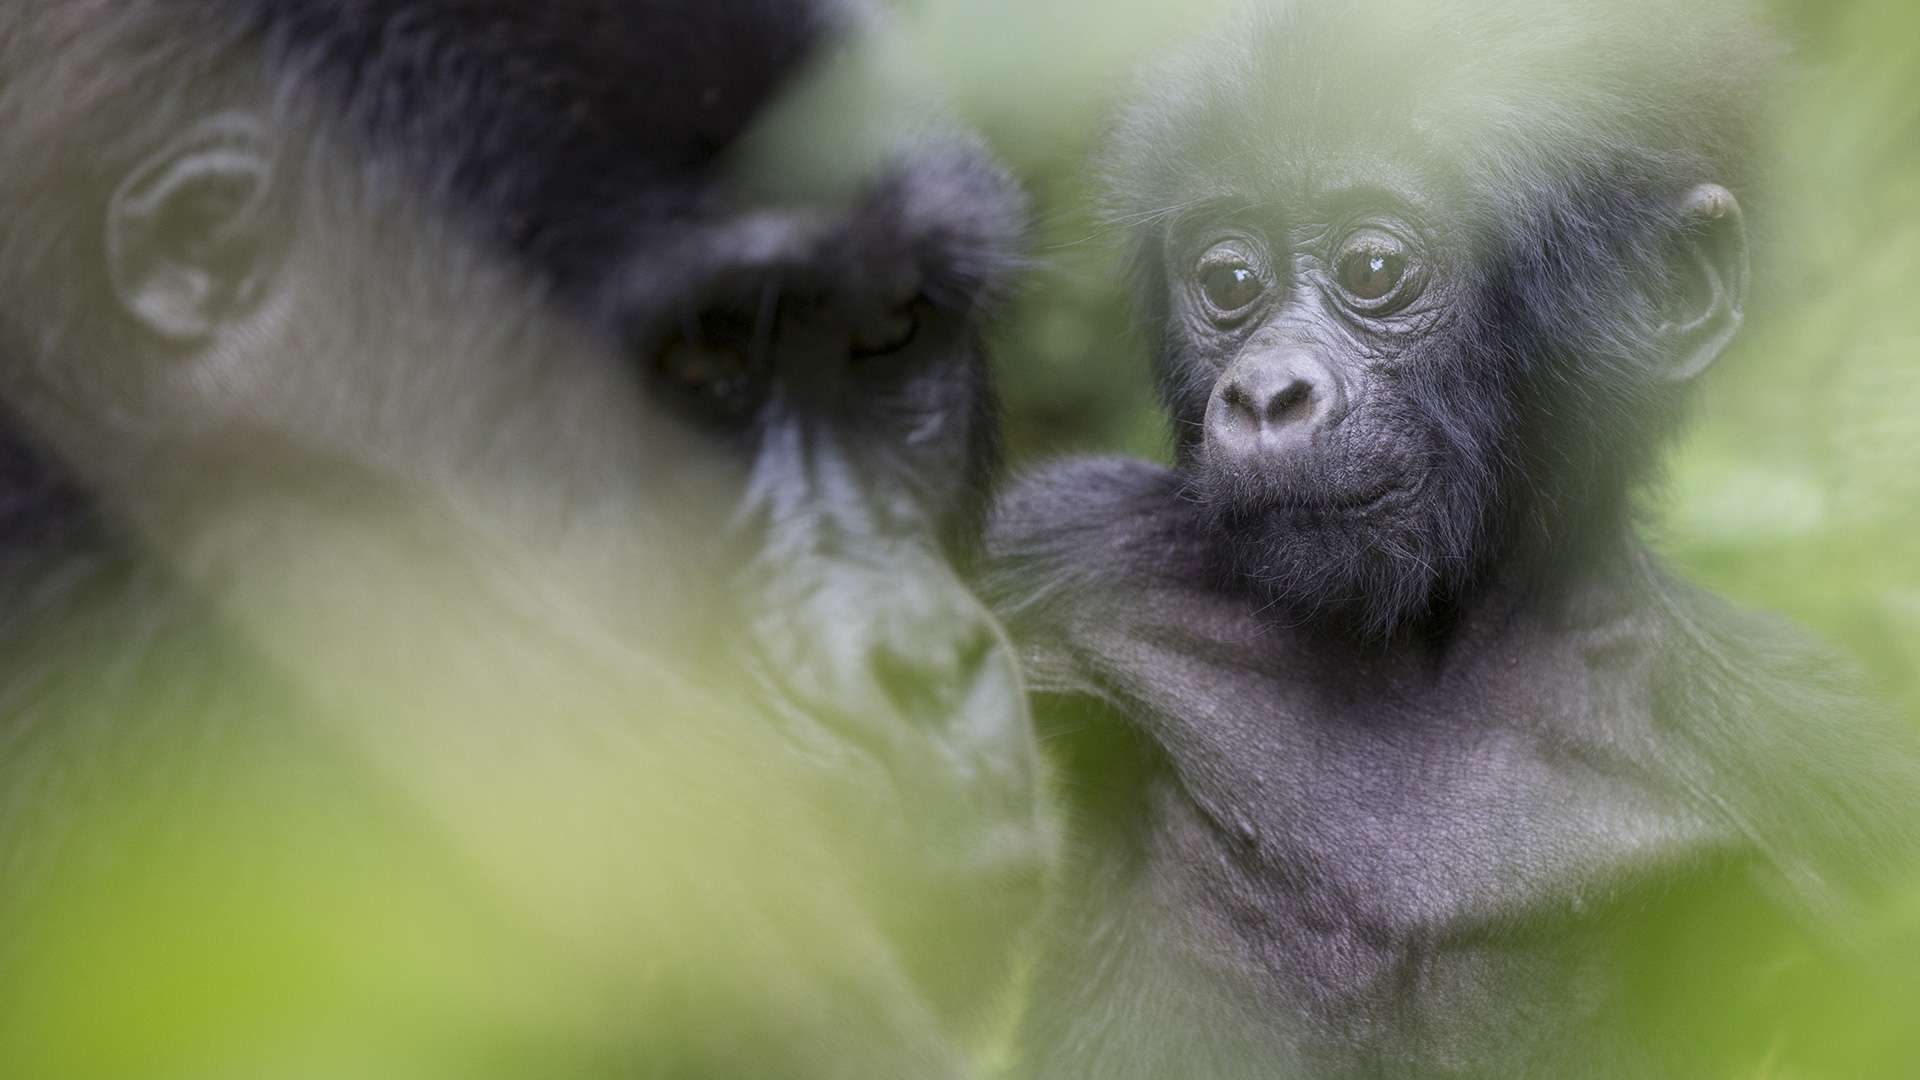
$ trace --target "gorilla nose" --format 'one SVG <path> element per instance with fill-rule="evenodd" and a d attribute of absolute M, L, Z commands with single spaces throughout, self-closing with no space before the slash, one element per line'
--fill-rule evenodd
<path fill-rule="evenodd" d="M 941 562 L 904 556 L 881 565 L 848 567 L 833 562 L 815 567 L 818 586 L 756 618 L 755 645 L 781 696 L 855 741 L 878 747 L 897 746 L 900 740 L 935 737 L 984 748 L 1021 743 L 1027 733 L 1027 710 L 1013 649 L 1000 625 Z"/>
<path fill-rule="evenodd" d="M 1207 414 L 1206 438 L 1215 450 L 1237 460 L 1247 460 L 1261 454 L 1283 452 L 1308 443 L 1314 433 L 1332 424 L 1342 407 L 1342 390 L 1337 380 L 1325 366 L 1310 356 L 1263 354 L 1243 357 L 1230 366 L 1217 383 Z"/>
<path fill-rule="evenodd" d="M 867 663 L 868 672 L 881 698 L 896 714 L 913 722 L 931 725 L 951 724 L 984 707 L 991 712 L 1006 704 L 990 699 L 999 696 L 993 688 L 999 666 L 1012 664 L 996 626 L 984 619 L 960 618 L 946 624 L 901 632 L 872 644 Z"/>

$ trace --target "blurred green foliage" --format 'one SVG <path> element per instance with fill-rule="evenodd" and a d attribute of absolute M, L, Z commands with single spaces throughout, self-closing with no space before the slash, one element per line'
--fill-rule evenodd
<path fill-rule="evenodd" d="M 1792 0 L 1783 13 L 1800 38 L 1805 67 L 1776 144 L 1777 205 L 1764 215 L 1756 262 L 1765 289 L 1742 348 L 1726 359 L 1707 388 L 1700 421 L 1675 461 L 1665 546 L 1704 580 L 1748 602 L 1789 613 L 1843 644 L 1864 662 L 1908 716 L 1920 719 L 1920 389 L 1920 108 L 1920 9 L 1902 1 L 1828 5 Z"/>
<path fill-rule="evenodd" d="M 49 824 L 46 843 L 0 868 L 44 874 L 44 887 L 17 901 L 0 891 L 0 914 L 17 930 L 0 962 L 0 1077 L 233 1076 L 426 1077 L 653 1075 L 633 1061 L 635 1018 L 653 1003 L 652 971 L 615 943 L 623 935 L 699 953 L 736 936 L 726 905 L 689 919 L 679 907 L 625 909 L 633 897 L 665 905 L 644 883 L 607 874 L 605 920 L 574 929 L 545 885 L 548 865 L 598 868 L 633 836 L 568 833 L 535 809 L 578 801 L 584 777 L 562 772 L 520 792 L 457 790 L 493 812 L 441 812 L 425 776 L 375 766 L 319 734 L 271 733 L 226 751 L 223 769 L 140 787 L 156 770 L 136 752 L 80 790 L 100 819 Z M 1920 718 L 1920 307 L 1910 295 L 1920 281 L 1920 10 L 1908 0 L 1777 0 L 1782 23 L 1799 43 L 1805 70 L 1778 131 L 1774 190 L 1753 207 L 1763 291 L 1742 346 L 1719 365 L 1663 495 L 1659 543 L 1697 578 L 1745 602 L 1791 615 L 1856 653 L 1899 709 Z M 1001 319 L 995 342 L 1016 465 L 1070 450 L 1164 454 L 1163 426 L 1114 272 L 1114 238 L 1100 226 L 1086 160 L 1139 59 L 1186 31 L 1214 5 L 1116 5 L 1106 0 L 899 0 L 911 46 L 902 63 L 939 83 L 992 139 L 1032 192 L 1037 214 L 1034 273 Z M 670 867 L 711 866 L 722 839 L 768 865 L 796 831 L 777 796 L 743 800 L 743 820 L 689 829 Z M 1817 1018 L 1826 1031 L 1866 1045 L 1911 1015 L 1911 996 L 1889 998 L 1884 1012 Z M 46 751 L 59 767 L 22 774 L 73 785 L 84 746 Z M 509 818 L 526 834 L 476 849 L 448 820 L 494 837 Z M 651 766 L 686 791 L 686 760 Z M 0 799 L 30 804 L 37 794 L 21 784 L 0 787 Z M 748 973 L 712 960 L 718 982 Z M 617 800 L 626 785 L 589 789 Z M 624 870 L 660 876 L 661 863 Z"/>

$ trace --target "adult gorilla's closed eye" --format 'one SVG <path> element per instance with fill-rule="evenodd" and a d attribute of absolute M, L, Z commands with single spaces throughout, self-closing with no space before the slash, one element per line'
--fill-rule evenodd
<path fill-rule="evenodd" d="M 26 0 L 0 16 L 0 204 L 10 208 L 0 267 L 0 388 L 8 409 L 0 637 L 5 653 L 0 1000 L 31 990 L 43 1018 L 99 980 L 61 964 L 53 914 L 156 886 L 149 865 L 213 866 L 190 912 L 274 871 L 331 891 L 300 830 L 364 813 L 380 834 L 424 806 L 541 942 L 592 969 L 540 1000 L 623 1020 L 604 1049 L 649 1075 L 946 1075 L 962 1069 L 960 1041 L 992 1001 L 1033 901 L 1048 842 L 1021 688 L 998 630 L 949 566 L 970 552 L 994 458 L 992 404 L 974 323 L 1006 271 L 1022 218 L 1018 195 L 970 141 L 871 119 L 874 154 L 792 190 L 747 151 L 807 117 L 773 109 L 777 94 L 864 31 L 861 10 L 827 3 L 528 3 L 463 0 Z M 341 737 L 399 792 L 397 812 L 302 786 L 217 799 L 265 760 L 306 777 L 305 749 Z M 130 998 L 215 1001 L 227 956 L 211 944 L 207 980 L 131 960 L 113 977 Z M 47 1075 L 102 1046 L 8 1028 L 0 1071 Z M 265 837 L 193 859 L 175 849 L 251 827 Z M 291 932 L 338 944 L 321 911 L 292 904 Z M 186 1072 L 208 1067 L 188 1032 L 159 1033 Z M 245 1020 L 221 1037 L 222 1061 L 246 1052 Z M 380 1042 L 349 1026 L 342 1039 L 378 1064 Z M 372 951 L 357 957 L 371 986 L 394 976 Z M 410 869 L 355 870 L 367 888 Z M 309 994 L 301 964 L 276 976 Z"/>
<path fill-rule="evenodd" d="M 1844 931 L 1853 902 L 1910 865 L 1918 757 L 1911 737 L 1859 705 L 1832 659 L 1769 622 L 1731 610 L 1670 576 L 1634 536 L 1629 509 L 1692 381 L 1727 345 L 1744 316 L 1749 258 L 1740 199 L 1752 178 L 1755 113 L 1778 53 L 1739 4 L 1488 2 L 1468 5 L 1277 3 L 1183 59 L 1123 119 L 1112 158 L 1117 220 L 1129 231 L 1138 307 L 1177 433 L 1177 467 L 1083 460 L 1046 468 L 1008 496 L 991 533 L 992 570 L 1063 753 L 1079 834 L 1025 1040 L 1032 1077 L 1300 1076 L 1704 1076 L 1825 1065 L 1856 1076 L 1871 1066 L 1797 1036 L 1791 999 L 1828 1018 L 1811 954 L 1781 947 L 1792 927 Z"/>

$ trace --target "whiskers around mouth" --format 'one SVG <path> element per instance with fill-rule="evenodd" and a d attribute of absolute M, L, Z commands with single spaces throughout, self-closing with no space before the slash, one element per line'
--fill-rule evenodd
<path fill-rule="evenodd" d="M 1416 505 L 1423 496 L 1427 479 L 1425 471 L 1406 468 L 1402 462 L 1358 462 L 1331 455 L 1304 455 L 1293 460 L 1267 463 L 1267 467 L 1219 460 L 1209 455 L 1190 473 L 1185 496 L 1221 517 L 1240 520 L 1273 516 L 1351 519 L 1389 513 L 1396 507 Z"/>
<path fill-rule="evenodd" d="M 1219 514 L 1228 520 L 1289 519 L 1304 522 L 1323 519 L 1345 520 L 1371 517 L 1390 512 L 1394 507 L 1418 502 L 1422 485 L 1407 483 L 1395 476 L 1391 481 L 1375 483 L 1359 488 L 1343 488 L 1332 485 L 1234 485 L 1234 490 L 1210 492 Z"/>

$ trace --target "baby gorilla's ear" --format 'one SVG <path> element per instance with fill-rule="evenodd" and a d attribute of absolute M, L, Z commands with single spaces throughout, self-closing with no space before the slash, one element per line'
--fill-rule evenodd
<path fill-rule="evenodd" d="M 1670 363 L 1663 376 L 1676 383 L 1693 380 L 1709 368 L 1735 336 L 1743 320 L 1750 275 L 1747 237 L 1740 205 L 1731 191 L 1717 184 L 1701 184 L 1682 196 L 1675 238 L 1670 249 L 1673 295 L 1660 299 L 1668 316 L 1661 329 Z"/>
<path fill-rule="evenodd" d="M 179 345 L 201 341 L 257 303 L 272 269 L 273 247 L 267 241 L 267 207 L 271 168 L 259 119 L 246 113 L 224 113 L 200 121 L 135 166 L 112 195 L 105 217 L 105 244 L 109 276 L 118 304 L 152 334 Z"/>

